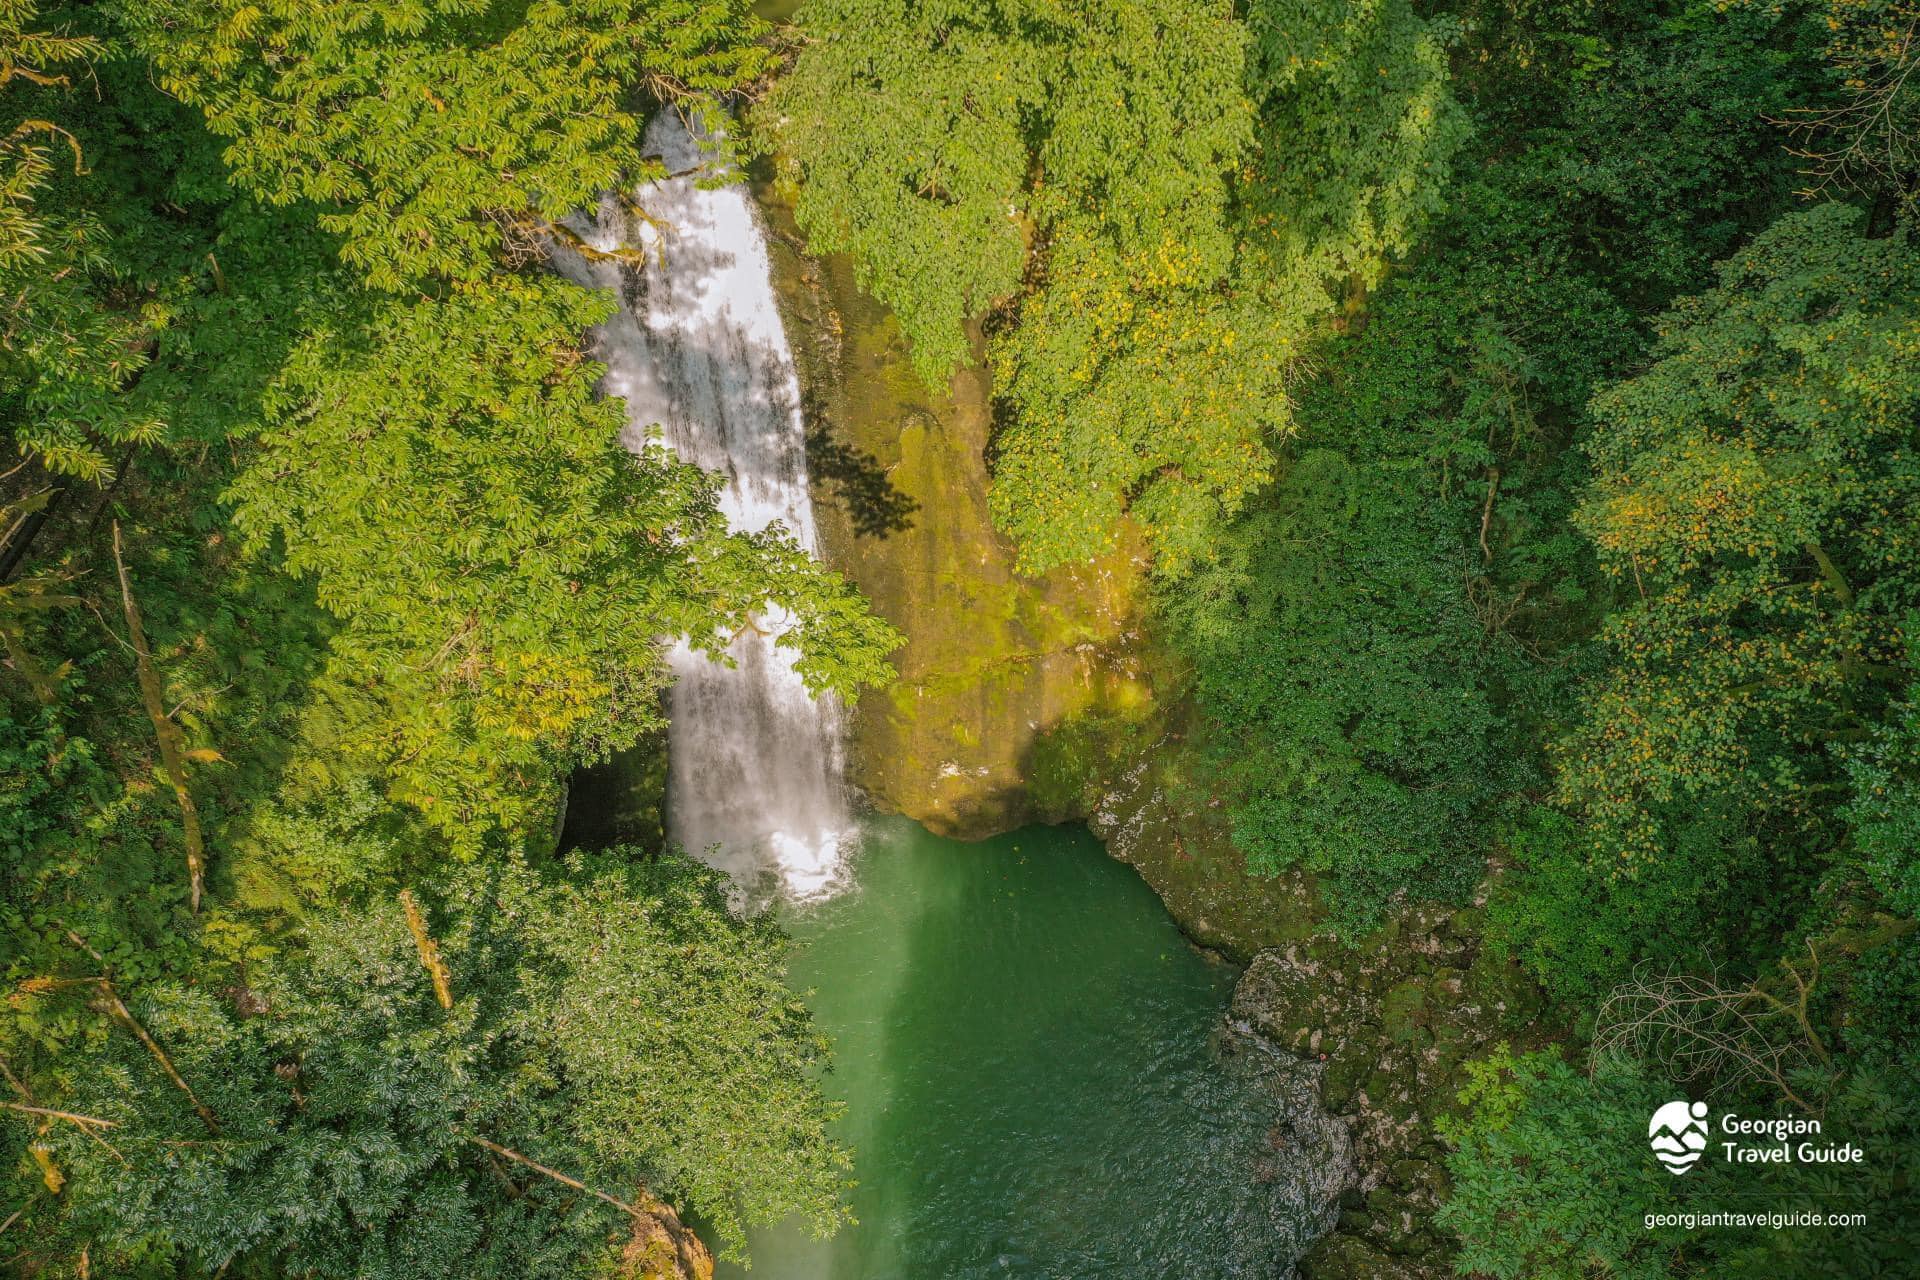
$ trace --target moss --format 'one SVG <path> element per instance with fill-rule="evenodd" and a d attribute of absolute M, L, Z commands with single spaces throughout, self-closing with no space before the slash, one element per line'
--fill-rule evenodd
<path fill-rule="evenodd" d="M 1151 691 L 1133 649 L 1142 560 L 1132 536 L 1107 558 L 1033 579 L 1014 573 L 1012 551 L 988 518 L 985 454 L 992 423 L 985 372 L 964 369 L 942 395 L 930 392 L 914 374 L 896 321 L 856 287 L 847 262 L 805 256 L 779 193 L 763 187 L 760 194 L 774 237 L 776 285 L 799 366 L 807 413 L 811 476 L 824 553 L 909 640 L 894 657 L 899 679 L 854 707 L 849 754 L 851 780 L 881 809 L 902 812 L 945 834 L 978 837 L 1032 821 L 1078 817 L 1070 786 L 1032 786 L 1027 767 L 1036 740 L 1079 715 L 1150 703 Z"/>
<path fill-rule="evenodd" d="M 1423 1029 L 1428 1007 L 1426 983 L 1417 975 L 1390 988 L 1381 999 L 1381 1016 L 1388 1036 L 1397 1043 L 1405 1044 L 1412 1042 L 1418 1032 Z"/>

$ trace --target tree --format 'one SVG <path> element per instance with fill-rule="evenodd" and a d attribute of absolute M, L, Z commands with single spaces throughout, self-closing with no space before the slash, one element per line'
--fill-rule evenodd
<path fill-rule="evenodd" d="M 1913 332 L 1920 296 L 1920 263 L 1903 238 L 1866 240 L 1856 210 L 1832 204 L 1788 216 L 1721 268 L 1717 287 L 1668 314 L 1652 369 L 1601 394 L 1593 406 L 1601 425 L 1588 442 L 1596 476 L 1575 518 L 1626 596 L 1601 633 L 1612 665 L 1587 693 L 1587 716 L 1559 746 L 1559 796 L 1587 822 L 1603 874 L 1634 874 L 1663 857 L 1687 814 L 1722 797 L 1738 796 L 1751 824 L 1818 821 L 1814 801 L 1834 784 L 1831 745 L 1863 732 L 1905 671 L 1898 663 L 1904 614 L 1915 601 L 1913 545 L 1905 523 L 1920 492 L 1910 427 L 1920 396 Z"/>
<path fill-rule="evenodd" d="M 1421 19 L 1406 0 L 1371 0 L 1358 4 L 1315 0 L 1309 4 L 1255 2 L 1247 15 L 1253 38 L 1249 83 L 1261 107 L 1257 177 L 1245 184 L 1247 234 L 1263 263 L 1255 274 L 1269 283 L 1269 301 L 1300 322 L 1324 310 L 1330 290 L 1363 291 L 1380 283 L 1391 260 L 1412 250 L 1417 235 L 1444 206 L 1454 155 L 1467 137 L 1467 117 L 1450 93 L 1447 48 L 1458 33 L 1451 21 Z"/>
<path fill-rule="evenodd" d="M 5 97 L 5 115 L 0 120 L 0 288 L 11 301 L 0 327 L 0 396 L 18 446 L 54 474 L 98 481 L 112 472 L 104 449 L 155 439 L 160 420 L 128 406 L 118 393 L 146 362 L 145 327 L 137 312 L 110 304 L 101 296 L 117 271 L 107 231 L 97 212 L 65 203 L 50 187 L 61 168 L 84 175 L 87 160 L 79 138 L 62 123 L 72 71 L 101 55 L 102 42 L 90 36 L 31 29 L 43 20 L 35 2 L 20 0 L 0 8 L 0 93 Z"/>
<path fill-rule="evenodd" d="M 551 882 L 506 864 L 455 879 L 440 929 L 428 933 L 426 917 L 389 900 L 308 920 L 305 951 L 257 973 L 232 1002 L 186 984 L 151 984 L 129 1005 L 154 1046 L 116 1029 L 96 1067 L 75 1076 L 61 1108 L 101 1123 L 66 1123 L 46 1133 L 75 1200 L 70 1212 L 109 1256 L 159 1248 L 209 1272 L 237 1263 L 319 1276 L 404 1277 L 437 1274 L 571 1277 L 614 1259 L 660 1195 L 711 1223 L 732 1252 L 743 1246 L 742 1227 L 798 1213 L 821 1232 L 838 1225 L 845 1154 L 824 1136 L 831 1112 L 811 1074 L 824 1050 L 804 1008 L 782 984 L 783 940 L 768 923 L 742 921 L 727 911 L 716 873 L 676 854 L 652 862 L 622 849 Z M 435 968 L 447 981 L 447 1000 L 436 999 Z"/>
<path fill-rule="evenodd" d="M 1437 1215 L 1442 1225 L 1462 1240 L 1455 1273 L 1509 1280 L 1667 1280 L 1674 1245 L 1685 1235 L 1677 1229 L 1647 1230 L 1644 1216 L 1679 1209 L 1683 1187 L 1648 1155 L 1643 1138 L 1648 1114 L 1666 1097 L 1660 1086 L 1627 1074 L 1585 1080 L 1549 1050 L 1515 1057 L 1502 1045 L 1488 1058 L 1470 1066 L 1470 1082 L 1458 1097 L 1464 1113 L 1441 1126 L 1454 1149 L 1446 1159 L 1454 1190 Z"/>
<path fill-rule="evenodd" d="M 661 723 L 662 637 L 685 636 L 717 655 L 770 602 L 792 610 L 799 622 L 781 642 L 804 646 L 799 668 L 814 689 L 845 692 L 882 678 L 895 633 L 867 612 L 849 586 L 803 554 L 786 534 L 730 535 L 710 477 L 656 446 L 634 456 L 621 444 L 622 404 L 595 397 L 599 369 L 578 354 L 581 331 L 611 314 L 612 300 L 552 278 L 507 276 L 456 288 L 447 299 L 342 306 L 339 322 L 304 339 L 266 399 L 263 450 L 234 481 L 235 525 L 258 545 L 279 539 L 288 570 L 315 577 L 320 602 L 345 624 L 332 640 L 331 675 L 381 708 L 357 730 L 357 748 L 391 772 L 395 790 L 469 847 L 490 828 L 524 829 L 551 801 L 558 778 L 575 761 L 621 748 Z"/>
<path fill-rule="evenodd" d="M 1828 32 L 1825 56 L 1833 86 L 1825 101 L 1797 103 L 1781 120 L 1790 129 L 1811 195 L 1834 196 L 1863 191 L 1910 219 L 1920 201 L 1920 30 L 1920 7 L 1908 0 L 1831 0 L 1812 6 Z"/>
<path fill-rule="evenodd" d="M 1330 413 L 1311 446 L 1299 449 L 1259 507 L 1225 528 L 1216 561 L 1165 591 L 1163 607 L 1181 651 L 1195 662 L 1194 692 L 1205 715 L 1209 782 L 1225 791 L 1235 842 L 1256 874 L 1301 867 L 1324 877 L 1325 892 L 1342 927 L 1354 931 L 1377 921 L 1399 895 L 1440 896 L 1464 890 L 1480 860 L 1475 837 L 1497 782 L 1484 689 L 1488 639 L 1471 614 L 1463 587 L 1472 568 L 1453 504 L 1436 501 L 1419 470 L 1382 453 L 1385 442 L 1363 430 L 1349 437 Z"/>
<path fill-rule="evenodd" d="M 863 284 L 898 313 L 922 373 L 938 383 L 969 356 L 968 322 L 985 318 L 993 336 L 987 353 L 1004 413 L 992 446 L 994 517 L 1018 542 L 1021 567 L 1035 572 L 1105 552 L 1128 515 L 1152 537 L 1167 573 L 1204 560 L 1212 531 L 1271 476 L 1268 439 L 1287 430 L 1284 378 L 1311 317 L 1330 303 L 1329 275 L 1376 276 L 1385 256 L 1406 249 L 1413 225 L 1433 207 L 1459 130 L 1434 36 L 1400 3 L 1346 18 L 1344 5 L 1238 19 L 1221 5 L 1191 0 L 1088 0 L 1065 9 L 1016 3 L 907 4 L 836 0 L 802 14 L 804 49 L 765 112 L 799 189 L 798 217 L 816 250 L 851 252 Z M 1268 127 L 1277 132 L 1271 169 L 1256 166 L 1256 138 Z M 886 130 L 847 130 L 847 119 L 886 119 Z M 1322 48 L 1329 22 L 1343 34 Z"/>
<path fill-rule="evenodd" d="M 416 3 L 344 6 L 306 1 L 267 10 L 241 0 L 120 0 L 116 7 L 139 49 L 154 62 L 166 91 L 203 110 L 213 131 L 230 140 L 225 155 L 236 185 L 278 205 L 303 202 L 319 206 L 319 225 L 341 238 L 342 254 L 374 288 L 396 290 L 430 277 L 475 281 L 494 271 L 501 255 L 524 256 L 567 214 L 590 203 L 599 192 L 663 176 L 662 162 L 634 154 L 641 127 L 629 95 L 643 85 L 654 100 L 712 114 L 710 96 L 738 92 L 766 72 L 772 55 L 756 41 L 764 28 L 738 0 L 504 5 L 481 0 L 420 0 Z"/>

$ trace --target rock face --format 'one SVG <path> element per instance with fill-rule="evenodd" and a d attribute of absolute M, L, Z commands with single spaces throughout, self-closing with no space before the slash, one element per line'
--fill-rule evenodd
<path fill-rule="evenodd" d="M 1328 1114 L 1321 1101 L 1319 1083 L 1322 1065 L 1280 1049 L 1239 1020 L 1229 1017 L 1219 1046 L 1230 1070 L 1254 1075 L 1273 1098 L 1275 1119 L 1266 1136 L 1267 1154 L 1256 1164 L 1255 1179 L 1273 1193 L 1272 1203 L 1286 1206 L 1286 1212 L 1271 1214 L 1265 1229 L 1277 1252 L 1296 1259 L 1304 1254 L 1334 1226 L 1340 1212 L 1340 1198 L 1353 1179 L 1352 1142 L 1347 1122 Z"/>
<path fill-rule="evenodd" d="M 1246 873 L 1244 856 L 1232 843 L 1223 818 L 1181 775 L 1189 760 L 1180 731 L 1155 723 L 1131 740 L 1108 735 L 1100 743 L 1119 752 L 1116 759 L 1074 762 L 1082 770 L 1079 809 L 1111 854 L 1136 868 L 1191 939 L 1244 964 L 1260 950 L 1309 937 L 1320 914 L 1308 876 L 1255 877 Z M 1045 740 L 1040 758 L 1054 768 L 1064 769 L 1062 733 Z"/>
<path fill-rule="evenodd" d="M 1321 937 L 1259 952 L 1237 986 L 1230 1017 L 1251 1036 L 1320 1064 L 1319 1101 L 1351 1126 L 1354 1176 L 1341 1194 L 1337 1226 L 1304 1258 L 1299 1271 L 1308 1280 L 1435 1280 L 1450 1275 L 1448 1242 L 1432 1227 L 1433 1211 L 1448 1193 L 1443 1150 L 1431 1130 L 1436 1113 L 1450 1107 L 1463 1082 L 1463 1063 L 1486 1054 L 1500 1039 L 1533 1048 L 1544 1039 L 1537 1025 L 1541 992 L 1513 963 L 1500 960 L 1481 944 L 1480 910 L 1426 906 L 1404 911 L 1354 949 Z"/>
<path fill-rule="evenodd" d="M 879 810 L 906 814 L 941 835 L 976 839 L 1035 821 L 1060 821 L 1080 814 L 1045 802 L 1027 783 L 1034 743 L 1053 726 L 1078 716 L 1132 707 L 1150 698 L 1138 654 L 1135 604 L 1142 564 L 1135 547 L 1123 546 L 1101 561 L 1034 578 L 1014 573 L 1012 549 L 993 527 L 987 509 L 990 390 L 983 368 L 963 369 L 944 395 L 932 395 L 911 368 L 904 339 L 891 315 L 856 288 L 847 262 L 807 258 L 776 196 L 763 192 L 762 205 L 772 226 L 779 292 L 806 399 L 808 463 L 824 553 L 909 640 L 893 657 L 900 678 L 888 688 L 868 694 L 854 709 L 848 763 L 850 780 Z"/>

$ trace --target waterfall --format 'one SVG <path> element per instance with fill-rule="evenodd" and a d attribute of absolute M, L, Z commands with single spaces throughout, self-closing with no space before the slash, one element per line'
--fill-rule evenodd
<path fill-rule="evenodd" d="M 701 190 L 698 179 L 715 175 L 715 160 L 675 112 L 667 110 L 646 128 L 644 150 L 663 159 L 671 178 L 642 187 L 635 196 L 653 222 L 634 216 L 622 201 L 605 197 L 592 221 L 577 218 L 571 225 L 596 249 L 645 248 L 647 267 L 593 260 L 556 245 L 555 268 L 577 283 L 616 291 L 621 310 L 593 335 L 593 355 L 607 367 L 602 392 L 627 401 L 627 446 L 638 450 L 655 431 L 680 456 L 725 479 L 719 502 L 734 530 L 759 531 L 778 521 L 810 552 L 817 552 L 796 367 L 778 314 L 764 229 L 743 183 Z M 832 697 L 810 698 L 787 652 L 750 630 L 730 646 L 736 666 L 725 667 L 679 642 L 672 647 L 667 815 L 672 838 L 730 874 L 744 897 L 819 897 L 833 890 L 841 871 L 841 847 L 852 826 L 843 787 L 839 706 Z"/>

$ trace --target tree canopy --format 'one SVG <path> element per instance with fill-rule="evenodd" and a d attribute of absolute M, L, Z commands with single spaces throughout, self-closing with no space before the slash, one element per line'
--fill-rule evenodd
<path fill-rule="evenodd" d="M 771 132 L 799 189 L 797 215 L 816 250 L 851 253 L 863 283 L 899 316 L 921 372 L 937 383 L 975 354 L 968 332 L 983 325 L 1002 416 L 994 441 L 994 517 L 1017 541 L 1023 568 L 1037 571 L 1106 551 L 1125 517 L 1145 528 L 1170 573 L 1205 559 L 1209 532 L 1270 477 L 1268 440 L 1288 427 L 1284 383 L 1310 319 L 1331 304 L 1348 276 L 1371 282 L 1433 207 L 1462 123 L 1447 94 L 1442 38 L 1403 3 L 1256 8 L 1243 20 L 1221 5 L 1129 0 L 1058 6 L 986 3 L 880 4 L 854 0 L 810 6 L 801 17 L 802 53 L 767 105 Z M 890 120 L 881 137 L 842 127 L 850 116 Z"/>
<path fill-rule="evenodd" d="M 564 851 L 555 824 L 576 771 L 659 736 L 669 643 L 725 660 L 735 637 L 776 607 L 809 690 L 846 697 L 886 684 L 899 634 L 784 530 L 730 531 L 712 477 L 653 443 L 631 450 L 587 340 L 618 304 L 546 269 L 570 213 L 668 174 L 639 140 L 657 110 L 698 116 L 741 174 L 782 183 L 810 253 L 847 255 L 934 390 L 988 388 L 987 505 L 1026 575 L 1146 547 L 1129 682 L 1153 690 L 1063 731 L 1138 782 L 1151 747 L 1179 877 L 1215 877 L 1181 842 L 1198 828 L 1299 915 L 1259 924 L 1342 967 L 1330 980 L 1421 1065 L 1414 1079 L 1344 1081 L 1409 1144 L 1336 1228 L 1382 1274 L 1419 1236 L 1459 1273 L 1540 1279 L 1894 1274 L 1920 1137 L 1920 693 L 1919 267 L 1913 0 L 815 0 L 776 23 L 741 0 L 0 1 L 0 566 L 0 1148 L 10 1188 L 0 1245 L 8 1271 L 38 1278 L 697 1274 L 703 1253 L 681 1213 L 735 1257 L 755 1225 L 842 1226 L 849 1165 L 821 1079 L 828 1062 L 770 921 L 731 912 L 718 877 L 665 844 Z M 1849 1234 L 1645 1231 L 1641 1213 L 1719 1208 L 1718 1189 L 1599 1142 L 1682 1092 L 1754 1113 L 1809 1113 L 1889 1154 L 1846 1186 L 1871 1219 Z M 1467 1044 L 1425 1010 L 1488 976 L 1517 1044 Z M 1413 907 L 1445 953 L 1388 992 L 1368 987 Z M 1744 1195 L 1827 1193 L 1824 1170 L 1758 1169 Z M 1531 1026 L 1503 996 L 1530 982 L 1554 998 Z M 1404 1195 L 1413 1179 L 1447 1204 L 1415 1230 Z"/>

